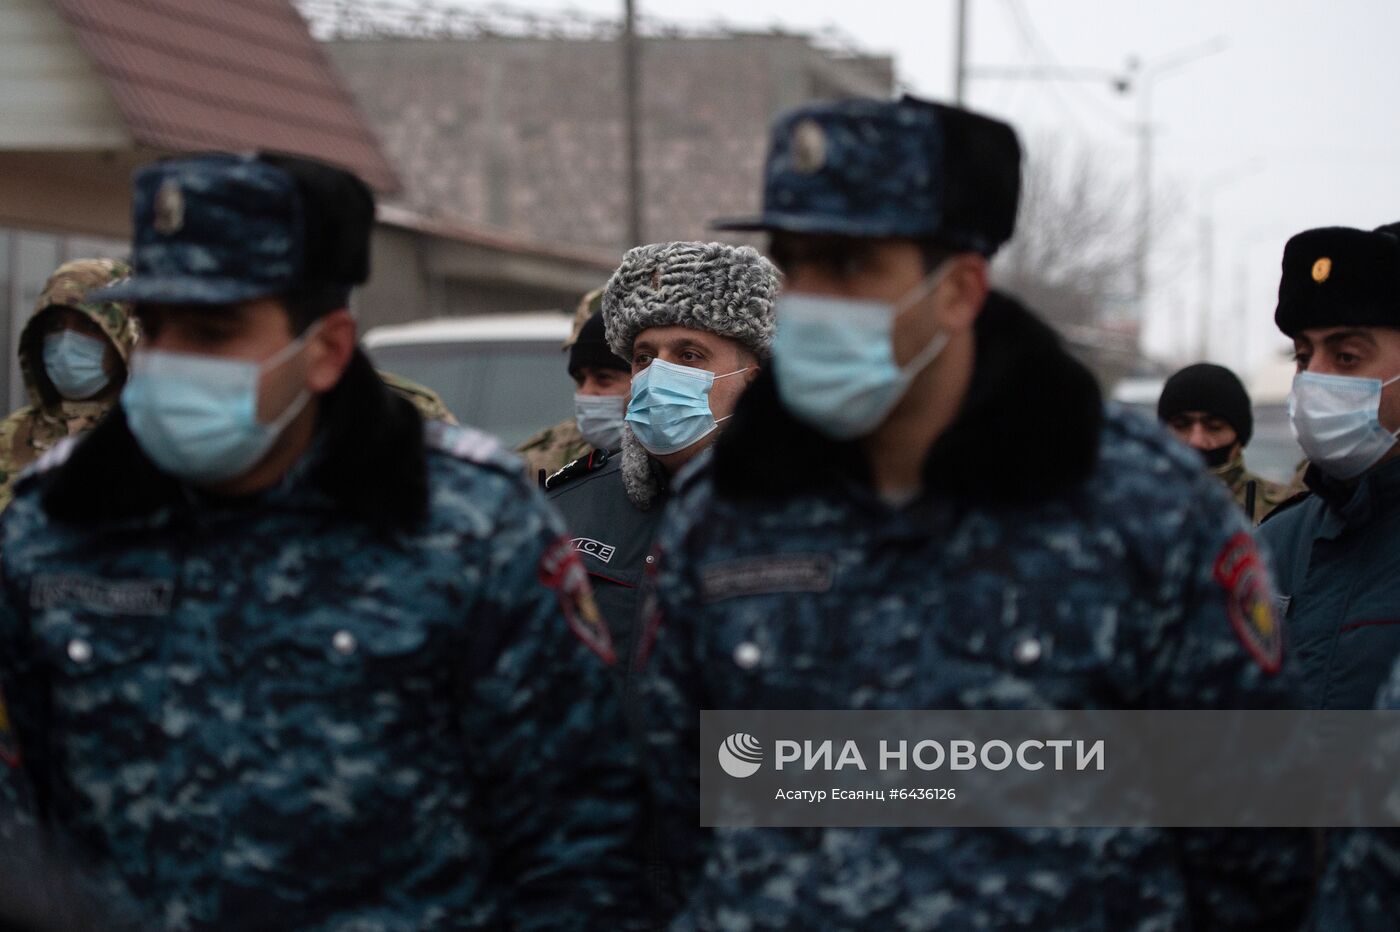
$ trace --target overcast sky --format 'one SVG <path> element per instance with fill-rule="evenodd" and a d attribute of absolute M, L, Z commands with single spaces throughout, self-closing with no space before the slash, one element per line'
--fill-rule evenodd
<path fill-rule="evenodd" d="M 1272 325 L 1279 261 L 1287 237 L 1309 227 L 1335 224 L 1368 227 L 1400 219 L 1400 122 L 1393 97 L 1400 86 L 1400 3 L 1387 0 L 970 0 L 970 65 L 1048 65 L 1121 69 L 1131 55 L 1149 64 L 1223 36 L 1225 48 L 1153 81 L 1152 120 L 1159 128 L 1154 174 L 1162 196 L 1172 192 L 1180 204 L 1174 240 L 1157 253 L 1144 344 L 1151 353 L 1192 362 L 1203 300 L 1201 233 L 1209 214 L 1215 239 L 1209 358 L 1248 372 L 1286 343 Z M 952 94 L 954 0 L 637 0 L 641 12 L 677 22 L 727 21 L 737 27 L 839 28 L 867 52 L 893 55 L 899 79 L 912 92 L 946 101 Z M 1132 129 L 1138 101 L 1101 83 L 972 80 L 968 88 L 968 104 L 1011 121 L 1030 145 L 1048 133 L 1101 154 L 1104 166 L 1131 181 L 1137 152 Z M 621 0 L 527 0 L 532 9 L 575 9 L 613 16 Z"/>

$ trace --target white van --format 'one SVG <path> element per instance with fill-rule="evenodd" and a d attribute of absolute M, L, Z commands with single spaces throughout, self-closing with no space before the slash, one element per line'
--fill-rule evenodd
<path fill-rule="evenodd" d="M 495 435 L 511 449 L 538 430 L 572 417 L 574 385 L 566 371 L 567 357 L 561 347 L 572 331 L 572 317 L 560 311 L 431 319 L 407 324 L 377 326 L 366 333 L 362 341 L 376 367 L 427 386 L 437 392 L 460 422 Z"/>

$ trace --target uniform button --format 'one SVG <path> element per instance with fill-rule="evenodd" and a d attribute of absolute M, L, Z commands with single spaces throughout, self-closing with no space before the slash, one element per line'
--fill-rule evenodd
<path fill-rule="evenodd" d="M 67 646 L 67 651 L 68 655 L 73 662 L 81 664 L 87 663 L 92 658 L 92 647 L 88 642 L 82 639 L 72 639 Z"/>
<path fill-rule="evenodd" d="M 346 655 L 352 654 L 357 648 L 357 641 L 353 634 L 346 630 L 340 630 L 334 634 L 332 643 L 335 650 L 340 653 Z"/>
<path fill-rule="evenodd" d="M 645 558 L 645 563 L 652 566 L 655 562 L 655 555 L 647 555 Z"/>
<path fill-rule="evenodd" d="M 1037 639 L 1029 637 L 1022 640 L 1015 645 L 1013 654 L 1016 661 L 1024 666 L 1036 663 L 1042 655 L 1042 646 Z"/>
<path fill-rule="evenodd" d="M 734 649 L 734 662 L 743 669 L 752 669 L 757 666 L 761 658 L 761 652 L 758 646 L 751 642 L 742 642 Z"/>

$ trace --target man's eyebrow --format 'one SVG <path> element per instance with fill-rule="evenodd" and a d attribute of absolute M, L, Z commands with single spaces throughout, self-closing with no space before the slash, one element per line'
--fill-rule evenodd
<path fill-rule="evenodd" d="M 1359 340 L 1373 347 L 1377 345 L 1374 336 L 1366 329 L 1350 329 L 1330 334 L 1323 339 L 1324 344 L 1333 348 L 1351 339 Z"/>

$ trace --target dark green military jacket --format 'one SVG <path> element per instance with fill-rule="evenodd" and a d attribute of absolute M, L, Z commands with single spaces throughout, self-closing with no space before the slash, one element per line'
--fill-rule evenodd
<path fill-rule="evenodd" d="M 1400 653 L 1400 459 L 1369 470 L 1360 480 L 1345 485 L 1328 479 L 1311 467 L 1304 480 L 1314 494 L 1295 506 L 1280 510 L 1257 533 L 1271 557 L 1280 610 L 1308 707 L 1326 709 L 1372 709 L 1377 693 Z"/>

